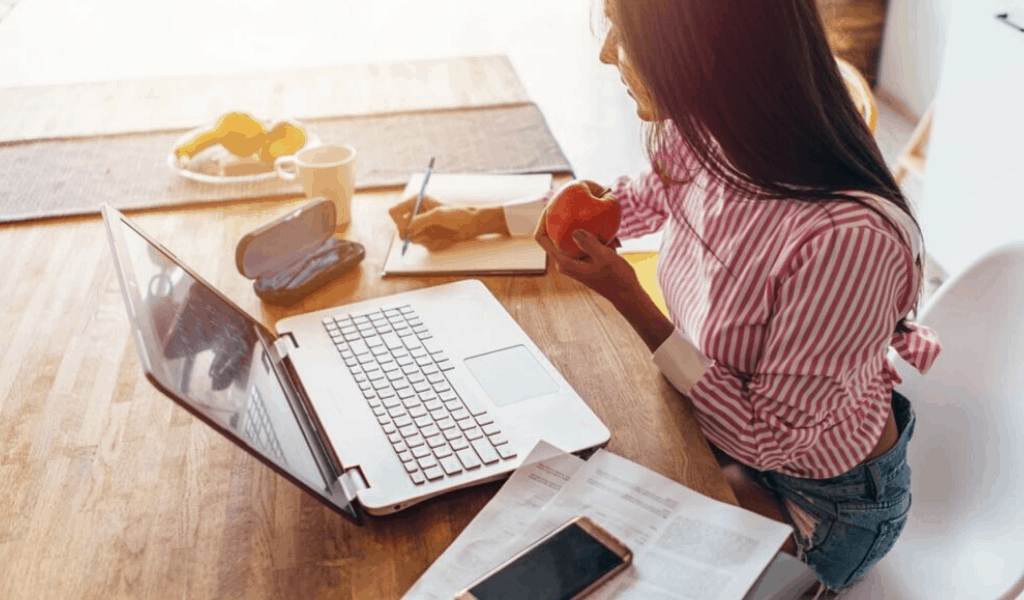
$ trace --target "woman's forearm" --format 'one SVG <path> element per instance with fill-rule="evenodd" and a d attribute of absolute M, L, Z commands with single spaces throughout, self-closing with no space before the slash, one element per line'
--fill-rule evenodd
<path fill-rule="evenodd" d="M 619 312 L 624 316 L 652 353 L 674 332 L 674 325 L 664 314 L 651 298 L 643 289 L 639 288 L 632 293 L 618 298 L 611 298 L 610 300 Z"/>

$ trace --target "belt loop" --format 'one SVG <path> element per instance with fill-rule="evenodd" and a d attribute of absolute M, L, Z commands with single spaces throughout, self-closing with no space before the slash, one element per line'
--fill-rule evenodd
<path fill-rule="evenodd" d="M 884 489 L 884 484 L 879 472 L 877 464 L 876 465 L 873 461 L 866 465 L 865 465 L 872 485 L 874 497 L 874 501 L 879 501 L 882 496 Z"/>

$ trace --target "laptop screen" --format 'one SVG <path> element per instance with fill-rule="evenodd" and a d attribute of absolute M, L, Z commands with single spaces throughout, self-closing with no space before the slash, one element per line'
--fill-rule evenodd
<path fill-rule="evenodd" d="M 128 307 L 134 324 L 136 344 L 148 375 L 168 395 L 246 449 L 338 509 L 355 518 L 355 510 L 340 494 L 332 493 L 331 469 L 322 457 L 318 460 L 308 419 L 290 398 L 267 349 L 271 342 L 268 332 L 180 265 L 173 257 L 151 242 L 120 214 L 108 208 L 105 213 Z"/>

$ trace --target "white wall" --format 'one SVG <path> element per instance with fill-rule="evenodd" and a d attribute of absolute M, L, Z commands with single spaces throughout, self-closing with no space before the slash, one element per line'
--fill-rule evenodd
<path fill-rule="evenodd" d="M 878 86 L 883 88 L 914 115 L 920 119 L 937 92 L 953 4 L 961 2 L 978 10 L 994 14 L 1007 11 L 1016 14 L 1024 13 L 1024 0 L 889 0 L 888 10 L 879 63 Z"/>
<path fill-rule="evenodd" d="M 889 0 L 888 10 L 879 64 L 878 85 L 899 101 L 914 115 L 919 118 L 923 115 L 936 92 L 946 40 L 946 33 L 953 0 Z M 967 0 L 972 2 L 989 0 Z"/>
<path fill-rule="evenodd" d="M 930 254 L 949 274 L 957 273 L 986 252 L 1002 244 L 1024 240 L 1024 193 L 1021 189 L 1021 175 L 1024 171 L 1024 120 L 1019 118 L 1024 95 L 1024 34 L 997 20 L 994 15 L 1002 11 L 982 0 L 953 0 L 953 9 L 931 135 L 919 216 Z M 1024 0 L 1013 0 L 1021 9 L 1008 12 L 1019 20 L 1024 16 Z"/>

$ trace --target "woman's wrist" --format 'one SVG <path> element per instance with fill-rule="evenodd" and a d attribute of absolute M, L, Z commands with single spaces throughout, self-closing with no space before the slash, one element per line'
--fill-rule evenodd
<path fill-rule="evenodd" d="M 629 293 L 621 294 L 609 299 L 615 307 L 631 325 L 652 353 L 670 337 L 676 327 L 665 315 L 643 288 L 638 284 Z"/>
<path fill-rule="evenodd" d="M 477 235 L 481 235 L 495 233 L 503 235 L 509 235 L 509 232 L 503 209 L 500 207 L 484 207 L 475 209 L 477 214 L 474 220 L 476 227 Z"/>

